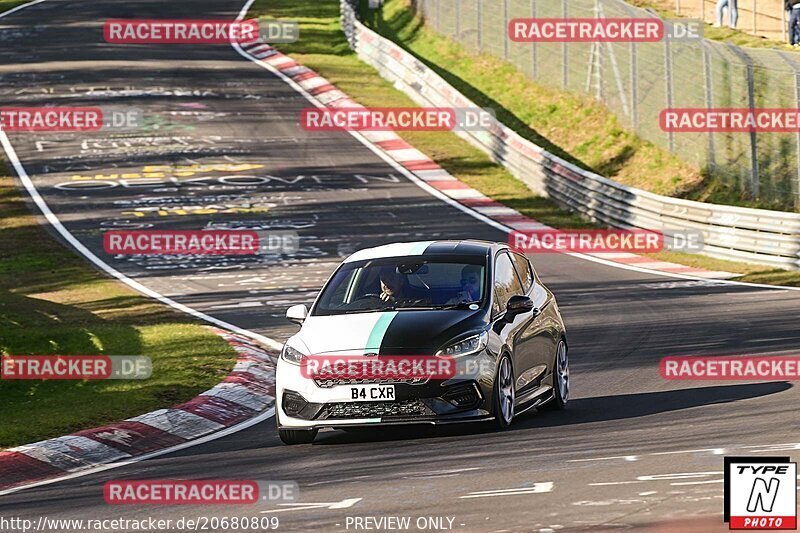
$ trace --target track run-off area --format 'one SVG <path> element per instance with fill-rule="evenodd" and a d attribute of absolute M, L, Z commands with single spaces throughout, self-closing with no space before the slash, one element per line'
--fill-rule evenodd
<path fill-rule="evenodd" d="M 659 377 L 659 359 L 672 355 L 782 354 L 798 349 L 798 292 L 637 272 L 567 255 L 547 254 L 531 258 L 542 280 L 556 294 L 569 334 L 573 397 L 565 413 L 527 413 L 503 433 L 475 424 L 434 430 L 407 428 L 354 433 L 322 432 L 313 445 L 287 447 L 280 442 L 272 419 L 170 454 L 0 496 L 0 516 L 40 519 L 180 518 L 202 516 L 278 516 L 283 531 L 347 531 L 348 517 L 440 517 L 454 531 L 525 531 L 611 528 L 721 529 L 723 455 L 800 455 L 797 410 L 800 394 L 791 383 L 669 382 Z M 109 1 L 43 0 L 0 17 L 0 26 L 14 30 L 0 48 L 0 106 L 90 106 L 143 112 L 147 126 L 128 132 L 0 134 L 17 178 L 55 237 L 89 257 L 99 268 L 184 311 L 247 334 L 275 348 L 298 329 L 283 317 L 288 306 L 309 302 L 342 259 L 357 249 L 391 242 L 466 238 L 507 241 L 507 233 L 433 194 L 358 138 L 346 132 L 307 132 L 299 126 L 300 111 L 312 104 L 297 90 L 229 45 L 110 45 L 103 40 L 103 21 L 115 18 L 168 19 L 234 19 L 243 12 L 240 0 Z M 103 232 L 110 229 L 201 229 L 205 228 L 297 232 L 301 245 L 293 254 L 149 258 L 110 256 L 103 251 Z M 213 479 L 295 480 L 301 493 L 296 506 L 111 506 L 103 500 L 103 483 L 118 479 Z"/>

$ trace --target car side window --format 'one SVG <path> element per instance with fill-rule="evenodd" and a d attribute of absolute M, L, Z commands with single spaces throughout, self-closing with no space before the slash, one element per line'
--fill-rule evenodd
<path fill-rule="evenodd" d="M 511 260 L 507 253 L 499 253 L 495 262 L 493 314 L 498 314 L 505 311 L 509 300 L 512 296 L 517 295 L 524 294 L 523 289 Z"/>
<path fill-rule="evenodd" d="M 533 275 L 530 263 L 523 255 L 516 253 L 512 253 L 511 256 L 513 258 L 517 272 L 521 280 L 523 289 L 526 294 L 529 291 L 533 283 Z"/>

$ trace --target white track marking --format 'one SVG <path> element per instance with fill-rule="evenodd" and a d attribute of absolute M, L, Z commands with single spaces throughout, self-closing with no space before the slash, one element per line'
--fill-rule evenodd
<path fill-rule="evenodd" d="M 520 487 L 505 489 L 498 489 L 492 490 L 471 492 L 466 495 L 458 497 L 460 499 L 464 499 L 488 497 L 497 497 L 547 493 L 552 492 L 554 486 L 554 482 L 542 482 L 540 483 L 534 483 L 533 486 L 527 487 Z"/>
<path fill-rule="evenodd" d="M 255 340 L 276 351 L 280 351 L 282 344 L 274 340 L 218 319 L 179 303 L 147 287 L 123 274 L 106 263 L 87 248 L 66 229 L 41 196 L 26 171 L 4 131 L 0 128 L 0 142 L 24 187 L 50 225 L 74 248 L 97 267 L 109 275 L 119 280 L 138 292 L 149 297 L 157 300 L 175 309 L 205 321 Z"/>
<path fill-rule="evenodd" d="M 634 480 L 630 480 L 628 481 L 606 482 L 602 482 L 590 483 L 587 485 L 592 486 L 610 486 L 623 485 L 643 483 L 646 481 Z"/>
<path fill-rule="evenodd" d="M 697 485 L 710 484 L 723 483 L 725 479 L 716 479 L 714 480 L 703 481 L 685 482 L 671 482 L 670 485 L 673 486 L 680 486 Z"/>
<path fill-rule="evenodd" d="M 255 340 L 276 351 L 282 349 L 282 344 L 275 340 L 215 318 L 172 300 L 128 277 L 104 262 L 81 243 L 65 228 L 43 199 L 30 178 L 4 131 L 0 127 L 0 143 L 24 187 L 44 217 L 59 234 L 82 255 L 103 271 L 137 291 L 182 312 Z M 161 450 L 120 462 L 103 465 L 42 481 L 15 487 L 0 492 L 0 496 L 17 492 L 26 489 L 50 484 L 128 465 L 212 441 L 245 429 L 274 416 L 274 408 L 241 423 L 210 435 Z M 25 8 L 44 2 L 46 0 L 35 0 L 0 13 L 0 19 Z"/>
<path fill-rule="evenodd" d="M 613 456 L 593 458 L 579 459 L 575 459 L 567 461 L 569 462 L 585 462 L 602 461 L 619 459 L 631 462 L 638 460 L 638 456 L 634 455 L 629 455 L 625 456 Z"/>
<path fill-rule="evenodd" d="M 0 127 L 0 143 L 24 187 L 50 225 L 72 246 L 82 255 L 103 271 L 141 293 L 189 315 L 256 340 L 277 351 L 281 350 L 282 344 L 272 339 L 215 318 L 172 300 L 128 277 L 104 262 L 75 238 L 62 224 L 46 203 L 39 193 L 17 155 L 5 132 Z M 16 7 L 0 14 L 0 19 L 23 9 L 43 2 L 46 0 L 36 0 Z"/>
<path fill-rule="evenodd" d="M 725 448 L 708 448 L 706 449 L 696 449 L 684 450 L 661 452 L 657 452 L 648 454 L 652 456 L 664 455 L 683 454 L 700 453 L 709 452 L 714 455 L 725 455 Z"/>
<path fill-rule="evenodd" d="M 36 0 L 31 2 L 17 6 L 4 12 L 0 13 L 0 18 L 10 15 L 22 9 L 44 2 L 46 0 Z"/>
<path fill-rule="evenodd" d="M 339 502 L 315 503 L 295 503 L 277 504 L 284 508 L 278 509 L 261 511 L 262 514 L 295 511 L 319 509 L 329 509 L 333 510 L 350 508 L 363 499 L 361 498 L 352 498 L 348 499 L 345 499 Z"/>

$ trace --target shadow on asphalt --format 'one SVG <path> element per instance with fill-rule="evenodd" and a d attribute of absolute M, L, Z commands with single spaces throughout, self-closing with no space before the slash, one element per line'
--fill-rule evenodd
<path fill-rule="evenodd" d="M 762 383 L 712 386 L 664 391 L 583 398 L 570 401 L 566 410 L 560 413 L 543 413 L 539 416 L 525 417 L 519 420 L 515 428 L 546 427 L 617 420 L 646 416 L 696 407 L 734 402 L 783 392 L 793 387 L 789 382 L 768 382 Z"/>
<path fill-rule="evenodd" d="M 785 382 L 709 386 L 686 389 L 582 398 L 570 401 L 566 410 L 561 412 L 529 412 L 514 421 L 511 431 L 545 427 L 562 426 L 627 419 L 710 405 L 728 403 L 780 393 L 792 388 L 792 384 Z M 384 426 L 372 428 L 357 428 L 346 432 L 342 431 L 321 434 L 313 445 L 327 445 L 348 444 L 356 442 L 383 442 L 489 433 L 494 431 L 489 423 L 472 423 L 441 426 Z"/>

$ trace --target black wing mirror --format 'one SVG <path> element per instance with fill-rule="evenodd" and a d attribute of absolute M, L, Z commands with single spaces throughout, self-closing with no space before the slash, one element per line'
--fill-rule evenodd
<path fill-rule="evenodd" d="M 517 315 L 534 310 L 534 303 L 530 297 L 522 295 L 515 295 L 510 298 L 507 304 L 506 313 L 506 318 L 511 319 Z"/>

